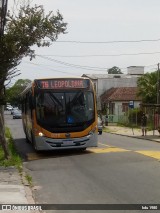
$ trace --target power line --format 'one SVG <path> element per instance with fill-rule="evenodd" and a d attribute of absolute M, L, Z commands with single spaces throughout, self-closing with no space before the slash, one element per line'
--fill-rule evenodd
<path fill-rule="evenodd" d="M 160 41 L 160 38 L 156 39 L 150 39 L 134 40 L 119 40 L 115 41 L 117 40 L 113 41 L 76 41 L 72 40 L 74 41 L 70 40 L 71 41 L 67 40 L 69 41 L 54 41 L 52 42 L 65 43 L 73 43 L 88 44 L 103 44 L 118 43 L 133 43 L 148 42 L 156 42 Z"/>
<path fill-rule="evenodd" d="M 88 70 L 106 72 L 109 68 L 110 69 L 111 68 L 101 67 L 86 66 L 77 65 L 69 63 L 62 61 L 61 61 L 51 58 L 41 55 L 37 55 L 37 56 L 47 60 L 52 61 L 56 63 L 61 64 L 63 65 L 72 67 L 77 68 Z M 144 66 L 147 67 L 154 66 L 158 64 L 153 64 L 155 65 Z M 127 67 L 125 68 L 119 68 L 122 69 L 127 69 Z"/>
<path fill-rule="evenodd" d="M 123 83 L 123 84 L 127 84 L 127 85 L 131 83 L 132 80 L 133 82 L 133 78 L 126 78 L 126 80 L 125 82 L 121 80 L 123 79 L 124 81 L 125 78 L 120 78 L 119 81 L 116 77 L 116 82 Z M 63 71 L 65 72 L 57 70 L 50 68 L 50 70 L 54 71 L 60 73 L 58 72 L 62 73 L 71 74 L 79 77 L 83 74 L 81 74 L 77 75 L 79 74 L 74 74 L 74 70 L 73 73 L 67 72 Z M 31 62 L 26 62 L 28 61 L 25 62 L 24 60 L 24 63 L 31 64 L 38 66 L 50 67 L 47 65 L 42 64 L 38 64 Z M 107 80 L 114 81 L 115 81 L 115 78 L 110 78 Z M 147 65 L 149 66 L 145 66 L 147 67 L 154 66 L 152 65 Z M 123 69 L 127 69 L 125 68 L 120 68 Z M 156 65 L 158 64 L 153 64 Z M 97 74 L 99 74 L 98 72 Z"/>
<path fill-rule="evenodd" d="M 106 70 L 107 72 L 107 68 L 96 67 L 88 66 L 84 66 L 72 64 L 65 62 L 57 60 L 52 58 L 46 57 L 42 55 L 35 55 L 42 58 L 43 58 L 47 60 L 52 61 L 56 63 L 62 64 L 67 66 L 76 67 L 74 68 L 79 68 L 87 70 L 96 70 L 94 69 L 98 70 L 96 69 L 102 70 Z"/>
<path fill-rule="evenodd" d="M 64 73 L 69 74 L 71 74 L 79 77 L 83 74 L 78 74 L 80 75 L 72 73 L 63 71 L 55 70 L 51 68 L 49 69 L 56 72 Z M 42 64 L 38 64 L 30 62 L 25 62 L 24 60 L 24 63 L 28 64 L 32 64 L 38 66 L 46 66 L 49 67 L 46 65 Z M 117 79 L 116 77 L 116 82 L 119 82 L 124 84 L 128 84 L 131 82 L 122 82 L 121 80 L 117 80 Z M 114 82 L 115 78 L 109 78 L 109 80 L 113 80 Z M 130 80 L 134 80 L 131 78 L 129 78 Z M 127 79 L 128 80 L 128 77 Z"/>
<path fill-rule="evenodd" d="M 111 54 L 97 55 L 73 55 L 75 56 L 71 55 L 66 56 L 68 55 L 42 55 L 45 57 L 51 56 L 58 57 L 69 57 L 67 58 L 72 57 L 76 57 L 74 58 L 79 57 L 110 57 L 125 56 L 140 55 L 147 55 L 156 54 L 160 54 L 160 52 L 144 52 L 140 53 L 129 53 L 115 54 Z"/>
<path fill-rule="evenodd" d="M 32 64 L 36 66 L 41 66 L 48 67 L 52 70 L 58 72 L 66 73 L 73 74 L 69 72 L 68 72 L 55 69 L 54 69 L 49 66 L 44 64 L 41 64 L 37 63 L 39 64 L 35 63 L 26 61 L 22 61 L 27 64 Z M 153 66 L 157 66 L 157 64 L 151 64 L 153 65 L 148 65 L 144 66 L 145 68 L 150 67 L 152 67 L 152 69 L 154 69 L 156 70 L 150 70 L 153 71 L 157 70 L 155 69 L 157 68 Z M 121 71 L 124 70 L 126 70 L 122 72 L 126 72 L 128 67 L 122 67 L 124 68 L 118 67 Z M 107 69 L 107 70 L 101 70 L 101 72 L 105 72 L 109 69 L 112 68 L 112 67 L 108 68 Z M 92 70 L 96 72 L 98 71 L 96 70 Z M 62 68 L 64 68 L 63 66 Z M 105 69 L 107 68 L 103 68 Z M 66 67 L 65 68 L 66 70 Z"/>
<path fill-rule="evenodd" d="M 38 64 L 31 62 L 25 62 L 24 60 L 24 63 L 36 65 L 34 66 L 42 66 L 49 67 L 49 68 L 52 72 L 53 71 L 61 73 L 71 74 L 76 76 L 80 76 L 79 75 L 72 73 L 64 71 L 62 71 L 51 68 L 48 66 L 43 64 Z"/>

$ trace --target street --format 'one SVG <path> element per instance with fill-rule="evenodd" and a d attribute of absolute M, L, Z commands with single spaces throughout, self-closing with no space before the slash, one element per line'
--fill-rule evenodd
<path fill-rule="evenodd" d="M 99 146 L 96 148 L 90 148 L 83 152 L 77 151 L 69 151 L 49 152 L 38 154 L 36 154 L 31 145 L 25 142 L 25 137 L 22 126 L 22 119 L 17 119 L 13 120 L 11 115 L 7 113 L 5 116 L 6 125 L 10 128 L 17 149 L 24 161 L 24 166 L 28 174 L 32 177 L 33 185 L 33 193 L 36 203 L 41 204 L 145 204 L 158 204 L 160 196 L 160 162 L 156 156 L 157 151 L 160 151 L 160 144 L 155 142 L 128 137 L 105 133 L 98 136 Z M 149 156 L 150 151 L 153 157 Z M 117 211 L 108 211 L 112 213 Z M 131 211 L 135 213 L 139 211 Z M 76 212 L 74 211 L 66 211 L 69 212 Z"/>

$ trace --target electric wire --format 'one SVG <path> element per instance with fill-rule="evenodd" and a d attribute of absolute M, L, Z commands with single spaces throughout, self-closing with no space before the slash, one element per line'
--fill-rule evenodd
<path fill-rule="evenodd" d="M 79 41 L 71 40 L 65 41 L 61 40 L 63 41 L 59 41 L 57 40 L 52 42 L 63 43 L 75 43 L 79 44 L 77 43 L 84 44 L 103 44 L 118 43 L 133 43 L 148 42 L 156 42 L 160 41 L 160 38 L 156 38 L 158 39 L 149 39 L 133 40 L 122 40 L 106 41 Z M 48 41 L 47 39 L 46 41 Z"/>
<path fill-rule="evenodd" d="M 42 56 L 51 57 L 51 56 L 58 57 L 62 57 L 71 58 L 69 57 L 73 58 L 76 57 L 74 58 L 78 57 L 76 58 L 81 57 L 110 57 L 125 56 L 140 55 L 149 55 L 156 54 L 160 54 L 160 52 L 142 52 L 140 53 L 130 53 L 114 54 L 110 54 L 94 55 L 73 55 L 75 56 L 71 55 L 44 55 Z"/>
<path fill-rule="evenodd" d="M 50 70 L 57 72 L 70 74 L 74 74 L 75 76 L 74 71 L 73 72 L 69 72 L 60 70 L 54 69 L 47 65 L 41 64 L 37 63 L 39 64 L 35 63 L 26 61 L 24 61 L 24 63 L 29 64 L 35 65 L 36 66 L 40 66 L 49 67 Z M 151 65 L 147 65 L 143 67 L 145 68 L 149 68 L 150 67 L 153 69 L 155 69 L 151 71 L 156 71 L 157 67 L 154 67 L 158 65 L 157 64 L 153 64 Z M 97 70 L 92 70 L 92 72 L 95 71 L 93 72 L 99 72 L 97 73 L 94 74 L 108 74 L 107 71 L 109 69 L 111 68 L 107 68 L 107 70 L 102 70 L 100 71 L 102 72 L 106 72 L 104 73 L 98 73 L 100 72 Z M 118 66 L 119 70 L 120 69 L 123 73 L 128 71 L 127 70 L 128 67 L 119 68 Z M 64 68 L 66 67 L 61 67 Z"/>
<path fill-rule="evenodd" d="M 86 66 L 77 65 L 69 63 L 62 61 L 57 60 L 52 58 L 46 57 L 42 55 L 37 55 L 37 56 L 50 61 L 53 62 L 67 66 L 76 68 L 81 69 L 87 70 L 98 71 L 96 72 L 101 71 L 105 71 L 106 73 L 108 69 L 109 69 L 111 68 L 104 67 L 100 67 Z M 126 69 L 128 68 L 124 68 L 122 69 Z M 156 64 L 153 65 L 154 67 Z M 153 66 L 151 65 L 149 65 L 149 66 Z M 146 65 L 145 67 L 147 67 Z"/>
<path fill-rule="evenodd" d="M 47 60 L 52 61 L 56 63 L 62 64 L 68 66 L 82 69 L 89 70 L 96 70 L 94 69 L 98 70 L 96 69 L 100 70 L 104 70 L 104 68 L 107 72 L 107 68 L 98 67 L 86 66 L 77 65 L 61 61 L 51 58 L 43 56 L 44 55 L 37 55 L 36 53 L 36 56 L 40 57 Z"/>

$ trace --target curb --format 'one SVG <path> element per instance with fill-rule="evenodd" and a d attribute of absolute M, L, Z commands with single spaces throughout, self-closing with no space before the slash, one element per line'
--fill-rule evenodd
<path fill-rule="evenodd" d="M 24 171 L 25 169 L 26 168 L 22 167 L 23 169 L 21 176 L 20 174 L 21 178 L 23 187 L 24 186 L 26 198 L 28 202 L 28 204 L 35 205 L 36 207 L 36 203 L 33 197 L 33 195 L 32 190 L 30 185 L 26 179 L 26 174 L 28 174 Z M 32 211 L 30 212 L 37 213 L 42 213 L 42 211 L 36 210 L 37 211 Z"/>
<path fill-rule="evenodd" d="M 138 136 L 124 135 L 124 134 L 109 132 L 105 132 L 105 133 L 117 135 L 128 137 L 140 139 L 145 140 L 152 141 L 158 143 L 160 143 L 160 141 L 156 141 L 156 140 L 143 137 L 143 138 Z"/>

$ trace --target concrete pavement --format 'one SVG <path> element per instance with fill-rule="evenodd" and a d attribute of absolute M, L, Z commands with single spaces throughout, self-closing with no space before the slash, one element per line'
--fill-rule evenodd
<path fill-rule="evenodd" d="M 34 200 L 32 196 L 32 193 L 30 187 L 26 183 L 23 177 L 23 175 L 21 176 L 16 168 L 12 167 L 4 168 L 5 167 L 0 167 L 0 204 L 31 204 L 36 205 Z M 142 136 L 141 129 L 113 126 L 105 126 L 104 132 L 105 131 L 106 131 L 112 134 L 124 135 L 124 136 L 140 138 L 141 139 L 150 140 L 156 142 L 160 142 L 160 137 L 158 133 L 158 131 L 149 131 L 147 132 L 147 136 Z M 19 210 L 17 211 L 13 211 L 8 210 L 8 211 L 3 210 L 2 212 L 20 212 Z M 33 212 L 33 211 L 22 211 L 25 212 Z M 34 211 L 34 212 L 41 212 L 39 211 Z"/>
<path fill-rule="evenodd" d="M 11 212 L 15 213 L 20 212 L 21 207 L 22 209 L 21 204 L 30 204 L 35 205 L 35 203 L 33 199 L 31 190 L 26 182 L 23 177 L 19 174 L 18 170 L 14 167 L 10 167 L 4 168 L 5 167 L 0 167 L 0 204 L 2 204 L 2 212 Z M 16 207 L 12 206 L 12 208 L 9 204 L 15 205 L 14 204 L 19 205 L 18 210 L 16 210 Z M 40 211 L 35 211 L 27 210 L 22 212 L 29 212 L 27 213 L 35 212 L 33 213 L 37 212 L 38 213 Z M 7 208 L 9 210 L 4 210 Z"/>
<path fill-rule="evenodd" d="M 105 126 L 104 131 L 108 132 L 112 134 L 116 134 L 125 136 L 138 138 L 141 139 L 150 140 L 156 142 L 160 142 L 160 136 L 157 130 L 147 131 L 147 135 L 146 136 L 142 136 L 142 132 L 141 129 L 128 127 L 114 126 Z"/>

